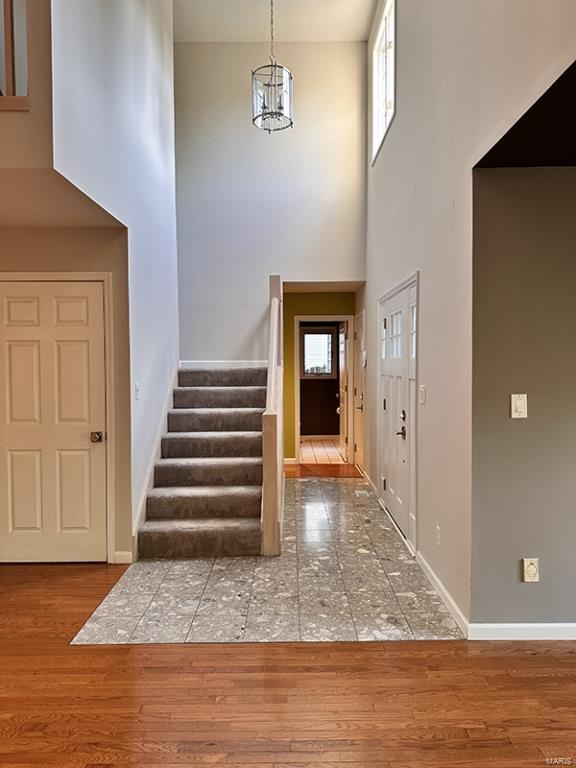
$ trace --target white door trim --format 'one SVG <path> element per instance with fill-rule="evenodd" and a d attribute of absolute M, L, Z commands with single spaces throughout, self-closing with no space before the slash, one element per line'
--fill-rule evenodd
<path fill-rule="evenodd" d="M 376 480 L 377 496 L 380 500 L 381 470 L 383 461 L 382 452 L 382 421 L 381 412 L 383 396 L 382 387 L 382 357 L 381 352 L 383 307 L 386 302 L 401 292 L 412 287 L 416 287 L 416 301 L 417 305 L 416 318 L 416 358 L 415 362 L 416 374 L 416 393 L 418 393 L 420 349 L 420 272 L 417 270 L 381 296 L 378 301 L 377 316 L 377 412 L 377 471 Z M 414 420 L 414 434 L 415 438 L 414 465 L 411 469 L 410 488 L 410 496 L 414 505 L 414 515 L 416 523 L 413 542 L 408 542 L 408 535 L 406 535 L 407 545 L 410 551 L 414 550 L 413 554 L 419 553 L 418 542 L 418 440 L 418 398 L 416 395 L 416 402 L 413 416 Z"/>
<path fill-rule="evenodd" d="M 350 397 L 353 393 L 353 331 L 354 315 L 330 315 L 324 314 L 322 315 L 295 315 L 294 320 L 294 376 L 295 398 L 295 463 L 300 464 L 300 354 L 300 322 L 348 322 L 348 346 L 347 350 L 348 384 L 347 413 L 348 423 L 349 447 L 354 438 L 353 429 L 353 402 Z"/>
<path fill-rule="evenodd" d="M 103 285 L 104 305 L 105 386 L 106 410 L 106 477 L 107 563 L 125 562 L 126 553 L 116 553 L 115 524 L 116 520 L 115 497 L 115 402 L 114 383 L 115 379 L 114 360 L 113 276 L 111 272 L 0 272 L 0 282 L 99 282 Z"/>
<path fill-rule="evenodd" d="M 354 355 L 360 354 L 360 364 L 359 368 L 363 383 L 363 405 L 364 409 L 363 414 L 362 456 L 364 465 L 366 464 L 365 457 L 365 444 L 366 426 L 365 422 L 366 416 L 365 406 L 366 400 L 366 379 L 363 353 L 366 354 L 366 310 L 364 308 L 354 316 L 353 340 L 354 344 L 352 351 Z M 354 431 L 353 451 L 354 465 L 364 474 L 364 466 L 360 466 L 356 460 L 358 452 L 356 448 L 358 437 Z M 362 324 L 362 338 L 356 338 L 356 325 L 360 317 Z M 353 409 L 356 408 L 354 401 L 354 391 L 358 388 L 358 383 L 354 378 L 353 385 Z M 352 369 L 354 372 L 354 361 L 353 359 Z M 353 424 L 354 422 L 354 412 L 353 414 Z"/>

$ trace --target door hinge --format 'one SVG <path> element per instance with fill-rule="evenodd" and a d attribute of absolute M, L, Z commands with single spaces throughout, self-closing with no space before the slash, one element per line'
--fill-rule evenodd
<path fill-rule="evenodd" d="M 357 389 L 358 388 L 354 387 L 354 395 L 356 398 L 357 394 Z"/>
<path fill-rule="evenodd" d="M 357 444 L 355 442 L 354 444 L 354 451 L 357 452 L 358 450 Z"/>
<path fill-rule="evenodd" d="M 386 491 L 387 489 L 387 480 L 384 478 L 382 478 L 382 480 L 383 490 Z"/>
<path fill-rule="evenodd" d="M 387 330 L 387 318 L 384 318 L 383 321 L 383 329 L 386 330 Z"/>
<path fill-rule="evenodd" d="M 345 437 L 345 444 L 348 445 L 348 437 Z"/>
<path fill-rule="evenodd" d="M 356 342 L 357 338 L 357 333 L 355 330 L 353 337 L 353 338 Z"/>
<path fill-rule="evenodd" d="M 383 410 L 386 410 L 387 408 L 387 401 L 385 397 L 383 400 Z"/>

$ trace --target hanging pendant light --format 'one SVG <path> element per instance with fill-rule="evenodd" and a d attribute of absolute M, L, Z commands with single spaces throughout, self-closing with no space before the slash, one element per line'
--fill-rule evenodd
<path fill-rule="evenodd" d="M 271 40 L 270 63 L 254 70 L 252 74 L 253 94 L 253 122 L 254 126 L 269 133 L 293 127 L 293 78 L 290 71 L 276 62 L 275 53 L 274 0 L 270 0 L 271 12 L 270 16 L 271 28 Z"/>

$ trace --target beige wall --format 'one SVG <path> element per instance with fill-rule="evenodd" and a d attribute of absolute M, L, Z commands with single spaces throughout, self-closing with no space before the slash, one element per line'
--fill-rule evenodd
<path fill-rule="evenodd" d="M 419 381 L 427 386 L 428 402 L 418 410 L 419 449 L 418 453 L 419 549 L 466 617 L 470 608 L 471 519 L 472 328 L 472 166 L 576 57 L 576 3 L 570 0 L 450 0 L 405 0 L 398 2 L 397 113 L 368 181 L 367 315 L 368 319 L 368 414 L 376 414 L 377 370 L 377 304 L 380 297 L 418 269 L 421 277 Z M 366 419 L 368 472 L 374 481 L 376 477 L 376 419 Z M 435 543 L 435 525 L 441 526 L 441 547 Z"/>
<path fill-rule="evenodd" d="M 268 275 L 277 272 L 287 281 L 351 281 L 364 279 L 365 237 L 365 45 L 360 43 L 283 43 L 278 46 L 278 59 L 293 70 L 295 87 L 295 128 L 270 136 L 251 125 L 251 70 L 269 59 L 266 43 L 236 44 L 176 44 L 177 173 L 181 338 L 181 358 L 193 360 L 261 360 L 267 357 L 267 335 Z"/>
<path fill-rule="evenodd" d="M 355 293 L 286 293 L 283 298 L 283 334 L 284 356 L 284 450 L 286 458 L 295 458 L 296 454 L 295 430 L 296 408 L 295 375 L 295 316 L 300 315 L 355 315 Z"/>
<path fill-rule="evenodd" d="M 156 448 L 157 437 L 178 360 L 178 301 L 174 151 L 173 37 L 171 0 L 124 0 L 120 2 L 85 0 L 53 0 L 54 148 L 55 168 L 128 228 L 131 380 L 140 385 L 140 398 L 131 400 L 133 518 L 135 522 L 147 489 L 148 474 Z"/>
<path fill-rule="evenodd" d="M 576 281 L 576 168 L 535 169 L 484 169 L 474 173 L 474 378 L 473 411 L 473 529 L 472 618 L 474 622 L 575 622 L 576 614 L 572 590 L 576 579 L 576 562 L 573 551 L 576 534 L 576 405 L 573 400 L 576 381 L 576 318 L 574 296 Z M 541 583 L 522 584 L 519 564 L 522 557 L 540 557 Z M 510 393 L 528 393 L 528 420 L 510 419 Z"/>
<path fill-rule="evenodd" d="M 130 432 L 130 360 L 128 314 L 127 259 L 126 231 L 120 229 L 98 228 L 55 228 L 29 227 L 0 229 L 0 240 L 2 247 L 0 254 L 0 272 L 90 272 L 99 271 L 112 273 L 113 286 L 115 399 L 116 413 L 115 446 L 116 551 L 128 552 L 132 550 L 131 525 L 131 495 L 129 467 L 131 463 Z"/>

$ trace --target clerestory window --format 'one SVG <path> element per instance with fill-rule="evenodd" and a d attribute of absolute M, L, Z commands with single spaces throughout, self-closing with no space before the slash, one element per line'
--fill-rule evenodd
<path fill-rule="evenodd" d="M 383 0 L 382 13 L 374 38 L 372 53 L 372 160 L 375 161 L 395 114 L 395 99 L 396 21 L 395 16 L 396 0 Z"/>

